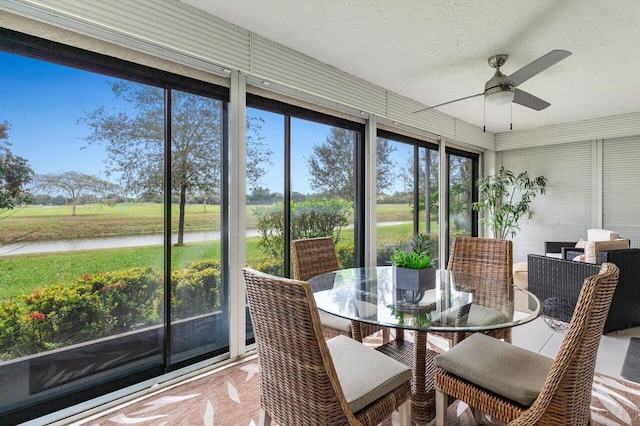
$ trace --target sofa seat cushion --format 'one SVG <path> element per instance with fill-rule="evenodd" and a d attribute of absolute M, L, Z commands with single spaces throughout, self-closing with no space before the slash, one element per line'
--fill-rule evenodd
<path fill-rule="evenodd" d="M 545 256 L 550 257 L 561 259 L 562 258 L 562 254 L 560 253 L 548 252 L 550 253 L 546 253 Z"/>
<path fill-rule="evenodd" d="M 626 239 L 615 239 L 617 240 L 605 241 L 587 241 L 585 245 L 584 254 L 584 261 L 588 263 L 597 263 L 598 258 L 598 254 L 600 251 L 604 251 L 626 249 L 630 249 L 630 240 Z"/>

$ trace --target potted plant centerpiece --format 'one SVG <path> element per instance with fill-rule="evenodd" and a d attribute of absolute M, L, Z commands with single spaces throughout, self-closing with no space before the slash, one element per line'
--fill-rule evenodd
<path fill-rule="evenodd" d="M 391 256 L 393 272 L 393 281 L 397 289 L 423 294 L 425 290 L 431 289 L 435 288 L 436 269 L 434 267 L 429 253 L 430 241 L 428 235 L 423 233 L 419 233 L 412 238 L 410 252 L 397 248 Z"/>

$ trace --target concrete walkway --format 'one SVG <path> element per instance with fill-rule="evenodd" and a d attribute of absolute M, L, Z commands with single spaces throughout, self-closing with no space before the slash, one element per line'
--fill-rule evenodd
<path fill-rule="evenodd" d="M 162 245 L 165 237 L 161 234 L 153 235 L 111 237 L 89 239 L 38 241 L 4 245 L 0 246 L 0 256 L 17 255 L 36 253 L 73 251 L 82 251 L 100 249 L 132 247 Z M 220 240 L 220 231 L 205 231 L 201 232 L 190 232 L 184 234 L 184 243 L 214 241 Z M 247 230 L 247 237 L 257 237 L 259 232 L 255 229 Z M 407 222 L 386 222 L 378 224 L 378 226 L 388 226 L 402 224 Z M 177 234 L 173 234 L 172 239 L 173 244 L 177 241 Z M 353 227 L 353 224 L 346 228 Z"/>

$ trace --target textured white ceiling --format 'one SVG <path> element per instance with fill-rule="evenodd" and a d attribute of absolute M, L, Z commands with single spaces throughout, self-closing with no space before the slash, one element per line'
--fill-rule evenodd
<path fill-rule="evenodd" d="M 181 0 L 185 3 L 384 88 L 428 105 L 434 105 L 481 92 L 494 71 L 487 63 L 487 57 L 504 52 L 510 56 L 502 71 L 507 75 L 554 49 L 570 50 L 573 55 L 525 82 L 519 88 L 551 103 L 550 107 L 538 112 L 519 105 L 485 108 L 482 96 L 438 108 L 443 112 L 495 132 L 508 131 L 511 120 L 514 130 L 531 128 L 640 111 L 640 0 L 221 0 Z"/>

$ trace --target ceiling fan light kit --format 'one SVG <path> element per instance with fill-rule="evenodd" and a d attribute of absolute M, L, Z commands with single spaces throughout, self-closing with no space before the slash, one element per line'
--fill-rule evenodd
<path fill-rule="evenodd" d="M 485 94 L 485 102 L 487 106 L 496 106 L 505 105 L 512 102 L 515 94 L 513 88 L 503 87 L 498 87 L 490 90 L 493 92 Z"/>

